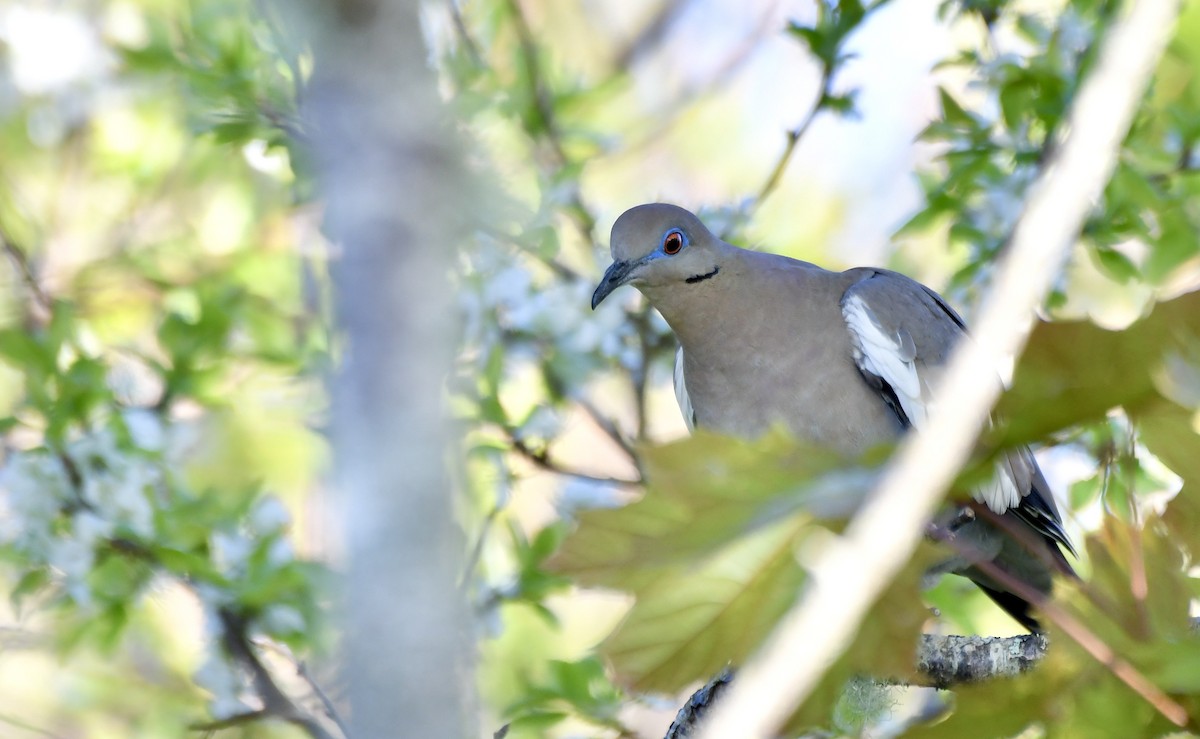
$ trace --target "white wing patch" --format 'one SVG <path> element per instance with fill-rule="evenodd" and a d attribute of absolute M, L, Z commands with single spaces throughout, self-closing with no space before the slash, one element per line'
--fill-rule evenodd
<path fill-rule="evenodd" d="M 976 500 L 987 505 L 994 513 L 1001 513 L 1021 504 L 1021 491 L 1017 488 L 1012 469 L 1010 469 L 1008 459 L 999 459 L 990 479 L 972 491 Z"/>
<path fill-rule="evenodd" d="M 689 432 L 695 431 L 695 417 L 693 407 L 685 385 L 683 350 L 681 346 L 676 353 L 674 372 L 674 389 L 677 401 L 684 419 L 685 424 Z"/>
<path fill-rule="evenodd" d="M 842 312 L 853 341 L 854 360 L 862 370 L 880 378 L 893 389 L 904 413 L 914 427 L 920 427 L 926 419 L 926 396 L 924 383 L 918 375 L 914 361 L 915 349 L 911 337 L 901 332 L 889 337 L 874 320 L 872 312 L 860 295 L 850 294 L 843 303 Z"/>
<path fill-rule="evenodd" d="M 995 463 L 992 477 L 973 491 L 976 500 L 985 503 L 989 509 L 998 514 L 1002 514 L 1011 508 L 1019 506 L 1023 497 L 1023 492 L 1018 487 L 1016 482 L 1017 476 L 1016 471 L 1012 469 L 1012 462 L 1011 457 L 1005 457 Z"/>
<path fill-rule="evenodd" d="M 929 402 L 929 385 L 918 373 L 915 361 L 915 347 L 910 336 L 902 331 L 890 336 L 874 320 L 872 311 L 860 295 L 849 294 L 843 302 L 842 311 L 852 339 L 854 360 L 861 370 L 880 378 L 892 388 L 903 411 L 914 428 L 921 428 L 926 421 Z M 998 515 L 1020 504 L 1023 495 L 1016 482 L 1017 477 L 1008 459 L 996 461 L 995 471 L 991 479 L 973 491 L 975 498 Z M 677 365 L 677 394 L 682 367 Z"/>

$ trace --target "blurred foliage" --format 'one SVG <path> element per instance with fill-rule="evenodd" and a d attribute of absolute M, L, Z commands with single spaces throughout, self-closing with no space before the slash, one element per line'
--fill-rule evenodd
<path fill-rule="evenodd" d="M 12 268 L 0 294 L 0 429 L 4 434 L 0 555 L 12 605 L 5 617 L 32 646 L 0 674 L 0 714 L 8 729 L 70 735 L 172 736 L 223 719 L 218 736 L 284 736 L 316 730 L 258 719 L 263 687 L 245 674 L 263 668 L 308 716 L 326 713 L 306 660 L 322 661 L 337 640 L 323 616 L 328 576 L 317 478 L 325 460 L 321 376 L 334 358 L 315 180 L 305 160 L 304 85 L 314 65 L 295 16 L 268 0 L 114 0 L 98 3 L 0 5 L 0 243 Z M 511 737 L 652 735 L 683 701 L 678 692 L 749 656 L 805 587 L 806 565 L 835 537 L 888 451 L 849 461 L 803 449 L 779 434 L 748 443 L 703 434 L 684 440 L 660 418 L 675 344 L 665 323 L 629 289 L 589 312 L 588 299 L 605 260 L 600 226 L 629 204 L 620 186 L 595 175 L 600 163 L 623 158 L 638 179 L 655 179 L 664 127 L 705 125 L 705 98 L 724 72 L 649 101 L 643 69 L 705 47 L 671 38 L 687 3 L 666 2 L 618 33 L 574 6 L 530 0 L 431 3 L 426 26 L 442 88 L 472 140 L 471 160 L 502 196 L 486 227 L 456 250 L 463 347 L 448 383 L 449 404 L 464 433 L 458 514 L 472 541 L 462 585 L 478 615 L 485 728 L 509 722 Z M 1078 317 L 1086 266 L 1099 275 L 1101 301 L 1121 288 L 1142 296 L 1142 317 L 1116 332 L 1079 320 L 1039 324 L 999 410 L 989 448 L 1033 440 L 1082 462 L 1068 506 L 1085 580 L 1060 588 L 1049 656 L 1032 675 L 956 690 L 944 721 L 908 728 L 912 734 L 1011 736 L 1031 729 L 1051 735 L 1163 735 L 1172 704 L 1197 715 L 1196 639 L 1187 624 L 1200 519 L 1200 329 L 1194 289 L 1198 260 L 1195 154 L 1200 133 L 1200 4 L 1186 4 L 1173 42 L 1046 315 Z M 1020 212 L 1027 189 L 1063 134 L 1063 119 L 1120 4 L 1104 0 L 1041 4 L 961 1 L 941 8 L 959 48 L 934 72 L 940 105 L 921 137 L 931 153 L 918 172 L 924 199 L 899 233 L 956 260 L 947 294 L 964 303 L 982 287 Z M 867 80 L 851 75 L 863 29 L 890 22 L 896 3 L 819 0 L 810 14 L 769 30 L 809 58 L 816 94 L 795 127 L 778 132 L 780 155 L 741 199 L 700 209 L 713 230 L 744 243 L 816 118 L 848 126 Z M 931 552 L 924 547 L 875 606 L 856 639 L 790 724 L 855 735 L 903 719 L 860 676 L 907 677 L 917 631 L 933 624 L 917 583 Z M 950 578 L 926 595 L 951 630 L 1012 630 L 979 593 Z M 725 150 L 707 137 L 675 155 L 717 159 Z"/>
<path fill-rule="evenodd" d="M 922 138 L 943 145 L 942 166 L 922 174 L 927 204 L 904 228 L 922 229 L 939 220 L 950 222 L 950 240 L 967 246 L 972 257 L 955 278 L 954 286 L 961 289 L 977 278 L 976 272 L 992 262 L 1003 246 L 1020 209 L 1022 197 L 1062 134 L 1063 118 L 1096 53 L 1098 41 L 1120 4 L 1101 0 L 1072 2 L 1052 17 L 1040 12 L 1006 11 L 1007 3 L 963 4 L 986 21 L 992 41 L 1006 29 L 1015 37 L 1017 52 L 995 53 L 994 46 L 964 51 L 946 65 L 970 68 L 986 98 L 964 103 L 976 90 L 959 97 L 945 88 L 940 90 L 941 116 L 929 125 Z M 1167 282 L 1179 266 L 1200 255 L 1194 154 L 1200 101 L 1195 88 L 1195 54 L 1192 42 L 1199 17 L 1193 4 L 1186 5 L 1177 36 L 1161 63 L 1152 89 L 1128 134 L 1117 169 L 1105 192 L 1103 205 L 1092 212 L 1081 241 L 1099 268 L 1116 281 L 1140 280 L 1154 286 Z M 1066 297 L 1059 293 L 1051 306 Z"/>
<path fill-rule="evenodd" d="M 231 0 L 179 4 L 148 1 L 85 4 L 9 3 L 0 8 L 0 70 L 6 95 L 0 95 L 0 241 L 7 265 L 0 333 L 5 458 L 0 553 L 12 600 L 4 619 L 71 665 L 72 680 L 22 684 L 15 674 L 2 674 L 6 729 L 76 736 L 181 736 L 212 720 L 228 720 L 227 736 L 294 736 L 296 731 L 254 718 L 265 697 L 246 671 L 297 663 L 324 654 L 333 638 L 323 615 L 326 572 L 304 534 L 300 505 L 316 479 L 326 444 L 312 429 L 324 404 L 318 374 L 330 356 L 322 298 L 324 255 L 312 218 L 304 211 L 310 179 L 292 168 L 304 139 L 295 120 L 307 57 L 286 42 L 274 9 Z M 46 675 L 26 658 L 8 669 Z M 262 645 L 242 654 L 234 645 L 251 639 Z"/>

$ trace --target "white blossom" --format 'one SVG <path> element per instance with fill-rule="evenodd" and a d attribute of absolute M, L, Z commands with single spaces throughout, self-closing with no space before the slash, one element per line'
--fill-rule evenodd
<path fill-rule="evenodd" d="M 494 306 L 508 304 L 517 304 L 525 300 L 530 291 L 532 278 L 528 271 L 520 265 L 511 264 L 485 282 L 482 298 L 485 304 Z"/>
<path fill-rule="evenodd" d="M 548 439 L 555 437 L 560 432 L 562 420 L 559 414 L 552 407 L 543 405 L 536 408 L 529 416 L 519 429 L 519 438 L 531 438 Z"/>
<path fill-rule="evenodd" d="M 254 549 L 254 542 L 242 533 L 237 531 L 216 531 L 211 534 L 210 539 L 213 560 L 220 571 L 228 576 L 236 576 L 244 572 L 248 560 Z"/>
<path fill-rule="evenodd" d="M 293 561 L 294 559 L 294 552 L 291 544 L 289 540 L 283 537 L 278 537 L 272 541 L 267 550 L 267 562 L 274 567 L 280 567 Z"/>
<path fill-rule="evenodd" d="M 43 561 L 48 554 L 52 533 L 52 525 L 65 501 L 71 497 L 71 484 L 60 460 L 40 451 L 14 453 L 0 473 L 0 493 L 5 507 L 4 526 L 0 530 L 3 542 L 16 546 L 33 559 Z"/>
<path fill-rule="evenodd" d="M 1092 38 L 1092 32 L 1078 12 L 1068 5 L 1058 18 L 1058 29 L 1059 43 L 1065 56 L 1061 61 L 1066 72 L 1073 72 L 1076 66 L 1076 58 L 1086 50 Z"/>
<path fill-rule="evenodd" d="M 568 478 L 555 502 L 555 507 L 561 518 L 571 518 L 576 513 L 583 510 L 602 508 L 616 508 L 625 504 L 626 500 L 620 493 L 617 487 L 609 483 L 582 478 Z"/>
<path fill-rule="evenodd" d="M 209 711 L 213 718 L 218 720 L 238 715 L 250 711 L 249 705 L 241 699 L 240 695 L 243 689 L 243 680 L 237 669 L 227 657 L 213 648 L 208 653 L 205 660 L 193 675 L 195 684 L 210 693 Z"/>
<path fill-rule="evenodd" d="M 114 532 L 114 527 L 111 521 L 89 510 L 84 509 L 76 513 L 73 518 L 74 537 L 80 541 L 90 542 L 93 546 L 102 540 L 111 537 Z"/>
<path fill-rule="evenodd" d="M 219 609 L 229 605 L 231 601 L 228 592 L 211 584 L 203 582 L 197 582 L 193 589 L 204 611 L 205 638 L 209 641 L 221 640 L 222 632 L 221 622 L 217 615 Z"/>
<path fill-rule="evenodd" d="M 146 451 L 160 451 L 164 448 L 166 432 L 160 415 L 150 410 L 134 408 L 126 410 L 123 414 L 123 418 L 135 445 Z"/>
<path fill-rule="evenodd" d="M 47 560 L 50 566 L 62 574 L 67 593 L 78 606 L 90 606 L 93 601 L 92 594 L 87 584 L 86 579 L 92 568 L 95 556 L 93 543 L 72 537 L 60 537 L 50 543 Z"/>
<path fill-rule="evenodd" d="M 258 536 L 268 536 L 282 531 L 291 523 L 291 516 L 285 505 L 276 497 L 272 495 L 264 495 L 256 503 L 248 515 L 247 524 L 251 532 Z"/>
<path fill-rule="evenodd" d="M 304 632 L 308 628 L 303 615 L 293 607 L 282 605 L 271 605 L 264 609 L 258 619 L 258 626 L 267 633 L 280 635 Z"/>

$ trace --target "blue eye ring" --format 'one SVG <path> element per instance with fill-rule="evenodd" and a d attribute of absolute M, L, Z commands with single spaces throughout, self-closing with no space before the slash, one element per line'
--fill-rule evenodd
<path fill-rule="evenodd" d="M 682 249 L 685 244 L 685 238 L 681 230 L 677 229 L 672 229 L 665 234 L 663 238 L 661 247 L 664 254 L 671 255 L 675 255 Z"/>

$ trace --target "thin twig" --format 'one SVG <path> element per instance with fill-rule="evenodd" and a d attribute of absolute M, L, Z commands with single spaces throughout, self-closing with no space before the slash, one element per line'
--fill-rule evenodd
<path fill-rule="evenodd" d="M 331 699 L 311 673 L 306 662 L 297 660 L 297 674 L 306 681 L 321 703 L 327 716 L 334 722 L 345 737 L 350 737 L 349 727 L 341 717 L 339 712 Z"/>
<path fill-rule="evenodd" d="M 540 54 L 527 19 L 520 4 L 520 0 L 507 0 L 522 51 L 521 60 L 533 98 L 535 111 L 546 134 L 545 140 L 550 146 L 555 156 L 557 166 L 564 167 L 569 161 L 562 142 L 550 90 L 543 80 L 540 65 Z"/>
<path fill-rule="evenodd" d="M 650 318 L 653 308 L 644 304 L 638 311 L 630 315 L 630 320 L 637 332 L 642 361 L 629 373 L 634 395 L 637 429 L 637 438 L 645 438 L 648 427 L 648 391 L 650 367 L 658 352 L 667 346 L 659 335 L 654 331 Z"/>
<path fill-rule="evenodd" d="M 996 679 L 1016 677 L 1030 671 L 1044 658 L 1048 644 L 1043 634 L 1027 634 L 1008 637 L 998 637 L 922 634 L 916 651 L 914 676 L 901 680 L 875 676 L 870 679 L 883 686 L 918 686 L 944 689 Z M 664 739 L 681 739 L 694 736 L 717 701 L 729 688 L 734 679 L 733 670 L 727 669 L 693 694 L 679 711 Z"/>
<path fill-rule="evenodd" d="M 1131 525 L 1127 527 L 1130 535 L 1130 591 L 1137 616 L 1137 636 L 1144 638 L 1148 637 L 1151 631 L 1151 620 L 1147 604 L 1148 592 L 1148 581 L 1141 529 L 1142 520 L 1136 499 L 1136 478 L 1134 466 L 1137 462 L 1136 457 L 1136 438 L 1131 427 L 1126 436 L 1127 445 L 1123 451 L 1121 461 L 1125 476 L 1126 498 Z"/>
<path fill-rule="evenodd" d="M 304 105 L 304 80 L 298 57 L 291 48 L 286 48 L 288 39 L 274 13 L 264 0 L 255 0 L 255 8 L 275 40 L 278 54 L 282 58 L 290 73 L 295 107 L 298 111 Z"/>
<path fill-rule="evenodd" d="M 1062 631 L 1167 719 L 1177 726 L 1186 726 L 1188 719 L 1187 710 L 1154 684 L 1130 663 L 1122 658 L 1093 631 L 1058 604 L 1048 599 L 1046 595 L 997 566 L 994 562 L 982 559 L 973 559 L 973 566 L 1002 585 L 1005 589 L 1037 607 L 1040 613 Z M 961 552 L 966 552 L 966 548 L 956 547 Z"/>
<path fill-rule="evenodd" d="M 585 398 L 576 396 L 575 401 L 588 415 L 597 426 L 623 451 L 627 454 L 636 467 L 640 467 L 640 461 L 635 449 L 628 439 L 620 431 L 613 420 L 603 414 Z"/>
<path fill-rule="evenodd" d="M 307 134 L 302 130 L 300 120 L 290 117 L 285 113 L 276 109 L 266 101 L 259 101 L 258 108 L 260 115 L 273 127 L 290 138 L 294 143 L 304 145 L 310 144 L 310 140 Z"/>
<path fill-rule="evenodd" d="M 264 709 L 258 709 L 236 714 L 217 720 L 194 723 L 188 727 L 195 731 L 211 732 L 239 726 L 243 726 L 268 719 L 273 717 L 271 713 Z"/>
<path fill-rule="evenodd" d="M 0 245 L 13 263 L 29 293 L 37 313 L 33 318 L 40 323 L 47 321 L 52 311 L 53 302 L 38 280 L 26 253 L 8 234 L 0 229 Z"/>
<path fill-rule="evenodd" d="M 221 639 L 226 653 L 249 671 L 257 694 L 263 705 L 262 709 L 215 721 L 193 726 L 198 730 L 213 730 L 266 718 L 276 718 L 302 728 L 314 739 L 337 739 L 307 712 L 301 708 L 278 687 L 270 673 L 255 653 L 246 634 L 246 620 L 228 608 L 221 608 L 218 612 L 221 628 Z M 107 542 L 113 551 L 153 566 L 160 564 L 155 553 L 137 541 L 126 538 L 114 538 Z M 185 575 L 176 575 L 186 586 L 195 587 L 195 580 Z M 341 723 L 336 716 L 331 716 L 341 729 Z M 342 730 L 344 738 L 350 736 Z"/>
<path fill-rule="evenodd" d="M 536 110 L 545 134 L 543 138 L 549 145 L 555 160 L 555 169 L 560 172 L 572 162 L 566 152 L 561 130 L 554 110 L 552 94 L 542 75 L 539 51 L 526 17 L 518 0 L 507 0 L 522 51 L 521 58 Z M 572 179 L 573 183 L 567 210 L 585 240 L 594 247 L 596 219 L 582 199 L 577 179 Z"/>
<path fill-rule="evenodd" d="M 14 716 L 4 714 L 0 714 L 0 722 L 21 730 L 21 731 L 35 734 L 53 739 L 60 739 L 61 735 L 52 732 L 30 724 Z"/>
<path fill-rule="evenodd" d="M 671 25 L 684 11 L 691 0 L 664 0 L 652 17 L 643 27 L 616 55 L 612 68 L 619 72 L 625 72 L 639 60 L 653 51 L 667 35 Z"/>
<path fill-rule="evenodd" d="M 799 125 L 787 132 L 787 145 L 749 207 L 751 213 L 759 207 L 778 186 L 787 167 L 800 141 L 808 131 L 817 117 L 825 108 L 824 104 L 831 91 L 833 68 L 827 66 L 823 68 L 816 101 Z"/>
<path fill-rule="evenodd" d="M 521 251 L 536 259 L 540 263 L 552 270 L 556 276 L 570 281 L 581 282 L 591 282 L 591 280 L 573 268 L 553 257 L 543 254 L 525 242 L 519 237 L 494 228 L 486 228 L 484 233 L 497 240 L 511 244 Z"/>
<path fill-rule="evenodd" d="M 118 253 L 126 251 L 145 224 L 150 220 L 156 206 L 166 199 L 173 187 L 179 182 L 183 181 L 192 161 L 191 154 L 194 143 L 190 140 L 184 143 L 184 147 L 168 171 L 158 178 L 149 192 L 138 192 L 123 208 L 123 212 L 114 218 L 102 237 L 96 240 L 104 244 L 109 253 Z"/>
<path fill-rule="evenodd" d="M 486 64 L 477 42 L 469 31 L 457 0 L 448 0 L 447 3 L 454 28 L 457 36 L 470 57 L 473 64 L 482 69 Z"/>
<path fill-rule="evenodd" d="M 638 134 L 638 138 L 624 146 L 619 156 L 627 157 L 635 155 L 651 145 L 686 118 L 679 112 L 703 96 L 714 93 L 729 83 L 740 69 L 751 59 L 765 37 L 775 31 L 772 21 L 777 1 L 770 4 L 762 13 L 756 26 L 743 40 L 715 69 L 708 77 L 698 82 L 684 86 L 677 94 L 648 112 L 644 117 L 654 123 L 646 132 Z"/>
<path fill-rule="evenodd" d="M 1182 174 L 1188 174 L 1197 171 L 1194 155 L 1196 140 L 1185 140 L 1180 144 L 1181 150 L 1175 167 L 1168 171 L 1152 174 L 1146 176 L 1147 182 L 1156 185 L 1169 184 L 1172 178 Z"/>
<path fill-rule="evenodd" d="M 510 441 L 512 448 L 541 469 L 561 475 L 590 482 L 620 486 L 634 487 L 642 484 L 640 480 L 630 480 L 608 477 L 595 476 L 573 470 L 563 466 L 550 458 L 546 450 L 534 450 L 523 440 L 510 433 Z"/>
<path fill-rule="evenodd" d="M 474 570 L 478 566 L 487 537 L 501 509 L 499 506 L 493 506 L 484 519 L 460 577 L 460 587 L 464 588 L 468 586 L 474 574 Z"/>
<path fill-rule="evenodd" d="M 246 635 L 246 620 L 226 607 L 218 610 L 225 650 L 230 656 L 249 671 L 258 696 L 263 704 L 263 717 L 274 717 L 304 729 L 313 739 L 337 739 L 315 719 L 296 705 L 276 684 L 273 677 L 254 651 Z"/>

